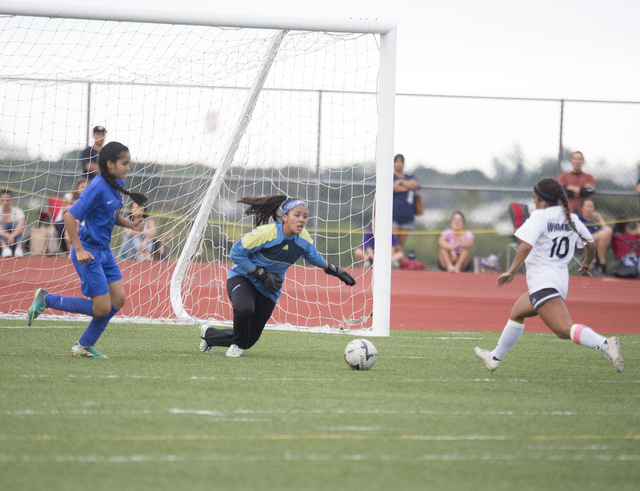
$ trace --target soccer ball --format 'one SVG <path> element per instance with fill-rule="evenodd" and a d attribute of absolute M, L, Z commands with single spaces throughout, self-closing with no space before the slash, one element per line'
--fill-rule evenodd
<path fill-rule="evenodd" d="M 373 367 L 377 359 L 377 351 L 374 345 L 369 341 L 365 339 L 357 339 L 350 342 L 345 348 L 344 357 L 347 364 L 354 370 L 368 370 Z"/>

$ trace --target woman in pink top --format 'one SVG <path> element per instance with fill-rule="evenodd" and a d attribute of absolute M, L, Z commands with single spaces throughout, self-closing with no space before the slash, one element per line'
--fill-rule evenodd
<path fill-rule="evenodd" d="M 470 266 L 471 260 L 470 250 L 474 242 L 474 237 L 473 233 L 464 229 L 465 225 L 465 220 L 464 216 L 461 212 L 457 211 L 453 213 L 451 220 L 451 228 L 444 230 L 440 236 L 438 243 L 440 247 L 439 258 L 439 265 L 441 269 L 453 273 L 458 273 L 465 270 Z"/>

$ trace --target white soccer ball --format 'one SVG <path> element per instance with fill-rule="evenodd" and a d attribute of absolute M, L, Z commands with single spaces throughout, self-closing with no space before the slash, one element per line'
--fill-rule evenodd
<path fill-rule="evenodd" d="M 365 339 L 357 339 L 350 342 L 345 348 L 344 357 L 347 364 L 354 370 L 369 370 L 375 363 L 377 359 L 377 350 L 371 342 Z"/>

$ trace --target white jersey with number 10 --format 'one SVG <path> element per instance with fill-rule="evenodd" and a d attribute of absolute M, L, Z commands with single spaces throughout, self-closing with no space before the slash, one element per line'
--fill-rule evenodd
<path fill-rule="evenodd" d="M 563 206 L 553 206 L 545 209 L 536 209 L 522 226 L 516 231 L 515 236 L 522 241 L 531 244 L 533 248 L 525 261 L 527 286 L 530 294 L 546 288 L 555 288 L 565 298 L 568 291 L 568 266 L 573 257 L 576 246 L 582 248 L 584 244 L 580 236 L 589 242 L 593 242 L 593 237 L 585 226 L 574 213 L 570 216 L 579 234 L 574 231 L 567 220 Z"/>

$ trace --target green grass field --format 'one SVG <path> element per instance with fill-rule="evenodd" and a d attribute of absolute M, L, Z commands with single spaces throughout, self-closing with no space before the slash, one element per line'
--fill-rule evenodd
<path fill-rule="evenodd" d="M 562 341 L 549 334 L 525 334 L 496 372 L 488 373 L 472 352 L 475 345 L 492 349 L 500 333 L 393 331 L 390 338 L 371 338 L 380 353 L 375 367 L 366 373 L 349 370 L 342 353 L 351 336 L 266 332 L 258 344 L 239 359 L 226 358 L 223 348 L 207 355 L 198 351 L 198 327 L 112 324 L 97 345 L 109 360 L 76 359 L 69 354 L 84 326 L 38 319 L 36 328 L 7 328 L 27 325 L 24 321 L 0 320 L 0 490 L 152 489 L 326 490 L 359 489 L 544 490 L 639 489 L 640 475 L 640 336 L 620 335 L 627 369 L 620 375 L 600 352 Z"/>

